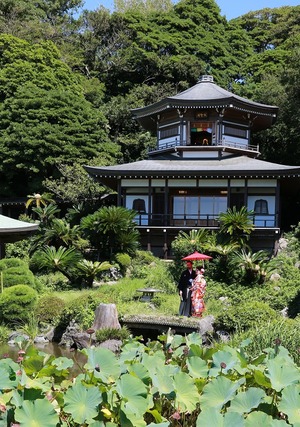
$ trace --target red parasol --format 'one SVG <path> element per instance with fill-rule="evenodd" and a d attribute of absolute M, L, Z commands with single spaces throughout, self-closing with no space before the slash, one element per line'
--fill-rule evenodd
<path fill-rule="evenodd" d="M 184 261 L 191 261 L 204 260 L 208 260 L 212 259 L 212 257 L 195 251 L 195 252 L 181 259 Z"/>

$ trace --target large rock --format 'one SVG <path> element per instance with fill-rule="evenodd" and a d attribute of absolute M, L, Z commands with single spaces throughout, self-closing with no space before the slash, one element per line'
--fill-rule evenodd
<path fill-rule="evenodd" d="M 95 312 L 95 319 L 93 324 L 92 329 L 97 330 L 99 329 L 110 328 L 120 329 L 121 328 L 120 324 L 118 320 L 118 315 L 117 311 L 116 306 L 115 304 L 105 304 L 101 303 L 97 308 Z"/>

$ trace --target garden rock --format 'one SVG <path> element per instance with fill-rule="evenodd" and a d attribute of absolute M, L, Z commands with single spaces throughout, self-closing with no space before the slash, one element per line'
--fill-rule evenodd
<path fill-rule="evenodd" d="M 49 341 L 46 337 L 42 335 L 39 335 L 35 337 L 34 342 L 34 343 L 39 344 L 44 344 L 49 343 Z"/>
<path fill-rule="evenodd" d="M 8 341 L 8 345 L 15 345 L 15 339 L 19 338 L 20 336 L 24 341 L 28 341 L 29 340 L 29 336 L 25 334 L 21 333 L 17 331 L 13 331 L 9 336 Z"/>
<path fill-rule="evenodd" d="M 120 350 L 122 343 L 122 341 L 121 340 L 117 340 L 111 339 L 112 340 L 107 340 L 99 344 L 99 347 L 107 348 L 108 349 L 115 353 L 118 353 Z"/>
<path fill-rule="evenodd" d="M 280 280 L 281 277 L 280 274 L 276 273 L 273 273 L 270 277 L 270 281 L 271 281 L 275 282 Z"/>
<path fill-rule="evenodd" d="M 102 303 L 96 308 L 95 313 L 95 319 L 93 324 L 92 329 L 96 330 L 105 328 L 109 328 L 120 329 L 121 327 L 118 319 L 118 315 L 117 311 L 116 306 L 115 304 L 104 304 Z"/>
<path fill-rule="evenodd" d="M 210 315 L 209 315 L 199 320 L 199 332 L 202 337 L 203 343 L 205 343 L 208 341 L 208 337 L 211 336 L 214 331 L 214 324 L 215 320 L 214 316 Z"/>
<path fill-rule="evenodd" d="M 71 320 L 64 333 L 62 334 L 61 339 L 58 345 L 70 347 L 74 344 L 74 340 L 73 337 L 76 337 L 78 333 L 79 335 L 81 332 L 79 325 L 74 321 L 76 320 Z"/>

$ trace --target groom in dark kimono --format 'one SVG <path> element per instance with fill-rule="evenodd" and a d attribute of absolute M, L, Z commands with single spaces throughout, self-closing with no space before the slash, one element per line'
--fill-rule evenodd
<path fill-rule="evenodd" d="M 181 301 L 180 303 L 179 312 L 179 316 L 185 316 L 189 317 L 191 314 L 191 295 L 190 288 L 192 285 L 192 283 L 196 276 L 196 272 L 193 269 L 193 264 L 191 261 L 187 261 L 186 264 L 187 269 L 183 271 L 180 277 L 178 285 L 178 289 Z"/>

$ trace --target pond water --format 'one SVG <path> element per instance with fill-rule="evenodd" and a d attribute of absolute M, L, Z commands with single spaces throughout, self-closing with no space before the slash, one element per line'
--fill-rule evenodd
<path fill-rule="evenodd" d="M 73 360 L 75 362 L 73 368 L 70 369 L 70 375 L 76 375 L 81 372 L 80 367 L 86 363 L 87 357 L 79 351 L 75 350 L 73 351 L 68 347 L 60 346 L 56 343 L 50 342 L 46 344 L 34 344 L 37 349 L 46 353 L 54 355 L 56 358 L 61 357 L 66 357 Z M 21 349 L 16 345 L 0 344 L 0 359 L 7 356 L 16 361 L 18 357 L 18 351 Z"/>

